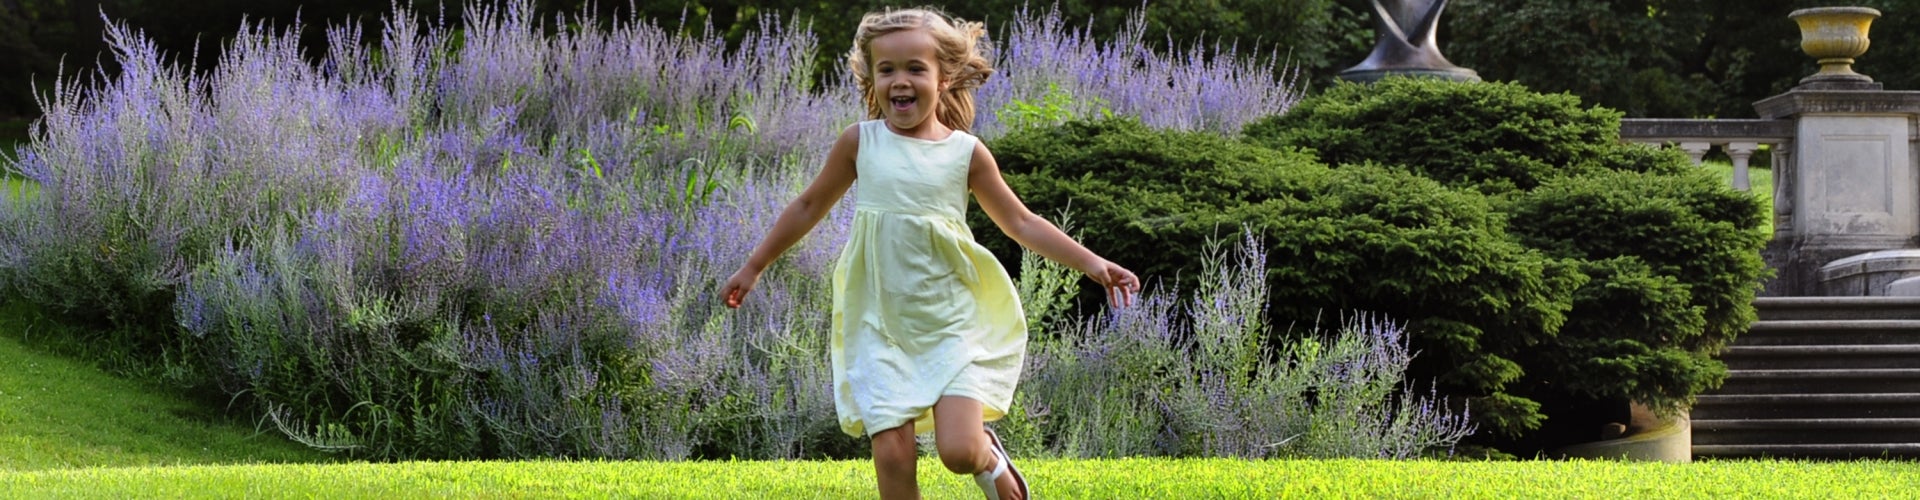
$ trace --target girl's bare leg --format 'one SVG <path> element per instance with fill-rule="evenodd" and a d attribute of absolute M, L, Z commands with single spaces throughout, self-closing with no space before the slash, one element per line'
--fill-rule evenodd
<path fill-rule="evenodd" d="M 871 436 L 873 457 L 880 496 L 883 500 L 911 500 L 920 498 L 916 475 L 917 445 L 913 431 L 913 423 L 887 429 Z"/>
<path fill-rule="evenodd" d="M 998 460 L 992 450 L 982 419 L 982 406 L 980 402 L 970 398 L 954 396 L 943 396 L 936 402 L 934 409 L 936 446 L 943 465 L 953 473 L 971 475 L 991 470 L 997 465 Z M 995 483 L 1001 499 L 1017 499 L 1018 486 L 1012 473 L 998 477 Z"/>

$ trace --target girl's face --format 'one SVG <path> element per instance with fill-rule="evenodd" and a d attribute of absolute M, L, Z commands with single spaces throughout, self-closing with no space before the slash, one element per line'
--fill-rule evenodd
<path fill-rule="evenodd" d="M 911 29 L 886 34 L 872 39 L 868 47 L 872 61 L 874 98 L 882 99 L 883 117 L 889 126 L 900 134 L 930 139 L 938 139 L 949 133 L 935 116 L 939 96 L 947 87 L 938 63 L 935 39 L 926 29 Z"/>

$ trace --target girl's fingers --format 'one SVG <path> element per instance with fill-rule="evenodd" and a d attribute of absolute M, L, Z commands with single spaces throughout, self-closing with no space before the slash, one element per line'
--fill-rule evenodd
<path fill-rule="evenodd" d="M 1114 307 L 1131 307 L 1134 302 L 1134 293 L 1138 288 L 1138 280 L 1131 273 L 1123 269 L 1110 269 L 1104 281 L 1110 298 L 1110 304 Z"/>
<path fill-rule="evenodd" d="M 729 284 L 723 291 L 723 303 L 730 308 L 739 308 L 743 301 L 746 290 L 737 285 Z"/>

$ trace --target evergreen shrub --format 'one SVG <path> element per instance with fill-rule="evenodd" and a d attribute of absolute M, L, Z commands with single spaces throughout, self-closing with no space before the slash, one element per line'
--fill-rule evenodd
<path fill-rule="evenodd" d="M 1070 206 L 1082 243 L 1152 279 L 1171 280 L 1181 289 L 1190 289 L 1206 257 L 1204 241 L 1244 225 L 1263 238 L 1270 289 L 1269 310 L 1274 325 L 1312 327 L 1322 313 L 1361 309 L 1411 321 L 1409 328 L 1435 339 L 1414 362 L 1421 379 L 1439 377 L 1447 384 L 1469 387 L 1490 406 L 1511 407 L 1525 420 L 1534 408 L 1500 390 L 1519 375 L 1514 358 L 1542 333 L 1557 330 L 1583 277 L 1567 263 L 1523 246 L 1506 232 L 1492 199 L 1476 191 L 1449 187 L 1410 172 L 1372 165 L 1332 169 L 1296 151 L 1270 149 L 1213 135 L 1153 130 L 1123 117 L 1013 133 L 992 144 L 1009 184 L 1037 211 Z M 978 238 L 997 251 L 1014 245 L 977 215 Z M 1474 407 L 1476 416 L 1508 414 Z"/>
<path fill-rule="evenodd" d="M 1752 298 L 1768 272 L 1758 255 L 1765 241 L 1762 203 L 1691 164 L 1682 154 L 1620 143 L 1617 111 L 1581 107 L 1572 96 L 1537 94 L 1517 85 L 1390 79 L 1370 86 L 1343 84 L 1299 103 L 1291 112 L 1250 123 L 1241 142 L 1154 130 L 1118 118 L 1012 133 L 992 144 L 1009 184 L 1042 213 L 1070 205 L 1084 242 L 1153 281 L 1194 273 L 1201 240 L 1241 224 L 1265 238 L 1273 325 L 1308 324 L 1327 311 L 1369 310 L 1408 320 L 1413 348 L 1422 353 L 1406 375 L 1413 380 L 1436 379 L 1445 394 L 1470 398 L 1481 443 L 1524 455 L 1598 436 L 1596 407 L 1635 401 L 1664 412 L 1676 411 L 1724 379 L 1725 369 L 1713 356 L 1753 321 Z M 996 232 L 980 231 L 989 244 L 1009 245 Z"/>
<path fill-rule="evenodd" d="M 1724 180 L 1695 167 L 1679 152 L 1625 144 L 1618 139 L 1620 113 L 1602 108 L 1582 108 L 1572 95 L 1535 93 L 1518 84 L 1490 83 L 1471 84 L 1419 79 L 1389 79 L 1373 85 L 1344 84 L 1300 103 L 1291 113 L 1254 122 L 1245 128 L 1248 141 L 1272 146 L 1309 148 L 1330 164 L 1376 163 L 1421 173 L 1453 186 L 1471 186 L 1489 195 L 1513 237 L 1524 246 L 1572 263 L 1584 282 L 1573 294 L 1564 327 L 1531 332 L 1507 389 L 1532 404 L 1549 403 L 1538 415 L 1561 420 L 1544 430 L 1545 419 L 1490 422 L 1502 418 L 1497 408 L 1482 414 L 1482 427 L 1505 430 L 1503 438 L 1480 438 L 1519 451 L 1551 446 L 1590 432 L 1579 428 L 1590 402 L 1632 400 L 1667 413 L 1691 404 L 1694 395 L 1720 384 L 1726 368 L 1712 357 L 1754 320 L 1751 301 L 1767 271 L 1758 254 L 1765 242 L 1763 204 L 1753 195 L 1732 190 Z"/>
<path fill-rule="evenodd" d="M 1581 106 L 1579 98 L 1570 94 L 1540 94 L 1518 84 L 1498 83 L 1443 85 L 1419 79 L 1392 78 L 1370 85 L 1347 83 L 1334 86 L 1316 98 L 1306 99 L 1288 112 L 1251 123 L 1243 131 L 1251 142 L 1276 147 L 1304 147 L 1319 152 L 1319 158 L 1331 165 L 1370 162 L 1406 168 L 1452 186 L 1480 186 L 1489 192 L 1532 189 L 1548 179 L 1565 175 L 1581 175 L 1606 170 L 1642 168 L 1660 163 L 1634 161 L 1636 154 L 1618 152 L 1619 111 Z"/>
<path fill-rule="evenodd" d="M 1018 130 L 990 144 L 1007 181 L 1033 212 L 1043 214 L 1069 213 L 1073 219 L 1091 222 L 1075 229 L 1083 244 L 1145 276 L 1180 280 L 1190 290 L 1198 263 L 1208 257 L 1203 244 L 1209 237 L 1228 236 L 1240 228 L 1236 222 L 1214 227 L 1219 214 L 1242 210 L 1252 204 L 1288 202 L 1285 198 L 1328 170 L 1303 153 L 1266 148 L 1235 141 L 1216 133 L 1155 130 L 1130 117 L 1072 121 L 1057 127 L 1035 127 Z M 975 210 L 969 221 L 978 239 L 1012 267 L 1012 258 L 1021 254 L 1017 245 L 1000 233 L 983 211 Z"/>

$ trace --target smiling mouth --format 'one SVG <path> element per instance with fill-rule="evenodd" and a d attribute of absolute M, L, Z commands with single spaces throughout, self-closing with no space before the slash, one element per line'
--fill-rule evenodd
<path fill-rule="evenodd" d="M 896 96 L 889 99 L 889 101 L 896 110 L 903 110 L 912 106 L 917 100 L 916 98 L 908 96 Z"/>

